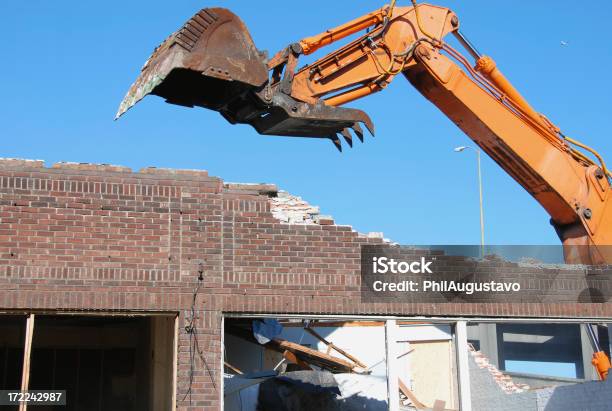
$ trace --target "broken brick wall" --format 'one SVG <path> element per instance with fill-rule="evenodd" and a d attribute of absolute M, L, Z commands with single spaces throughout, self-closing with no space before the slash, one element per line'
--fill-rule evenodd
<path fill-rule="evenodd" d="M 477 410 L 516 411 L 537 411 L 537 396 L 536 392 L 528 391 L 514 388 L 508 389 L 512 382 L 496 370 L 493 371 L 488 367 L 482 363 L 482 357 L 479 352 L 471 351 L 471 355 L 469 355 L 470 381 L 470 391 L 471 395 L 472 409 Z"/>
<path fill-rule="evenodd" d="M 221 395 L 221 325 L 223 312 L 339 314 L 486 316 L 609 317 L 612 313 L 612 305 L 563 303 L 553 304 L 387 304 L 365 303 L 360 300 L 360 245 L 383 241 L 361 235 L 347 226 L 337 226 L 328 217 L 305 219 L 304 224 L 287 224 L 274 217 L 271 208 L 276 190 L 274 186 L 229 184 L 202 171 L 147 168 L 135 173 L 125 167 L 83 164 L 57 164 L 47 169 L 41 161 L 0 160 L 0 310 L 58 311 L 171 312 L 180 314 L 177 400 L 180 408 L 219 409 Z M 190 310 L 200 270 L 203 274 L 203 282 L 196 299 L 195 320 L 198 342 L 210 371 L 196 357 L 190 399 L 185 397 L 190 379 L 189 335 L 183 327 L 191 322 Z"/>
<path fill-rule="evenodd" d="M 470 386 L 472 405 L 472 410 L 521 411 L 556 411 L 579 410 L 609 410 L 612 403 L 612 380 L 600 381 L 591 381 L 536 389 L 532 390 L 515 383 L 507 376 L 490 365 L 484 356 L 479 351 L 472 351 L 469 357 L 470 377 Z"/>

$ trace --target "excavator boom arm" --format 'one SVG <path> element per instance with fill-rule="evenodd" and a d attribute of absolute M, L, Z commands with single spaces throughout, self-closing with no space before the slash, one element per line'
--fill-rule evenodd
<path fill-rule="evenodd" d="M 604 164 L 596 164 L 574 148 L 556 126 L 534 109 L 506 78 L 490 57 L 480 55 L 459 32 L 459 19 L 450 9 L 424 4 L 413 7 L 397 7 L 393 11 L 377 12 L 354 21 L 374 22 L 372 15 L 383 16 L 383 21 L 374 25 L 371 31 L 303 68 L 293 75 L 290 94 L 296 99 L 314 104 L 322 100 L 329 106 L 339 106 L 384 89 L 400 73 L 425 97 L 435 105 L 540 203 L 550 215 L 552 223 L 565 246 L 566 261 L 570 263 L 612 263 L 612 256 L 605 245 L 612 244 L 612 210 L 610 198 L 609 173 Z M 448 34 L 454 34 L 476 59 L 474 68 L 465 57 L 443 41 Z M 345 25 L 313 37 L 317 39 L 337 39 L 336 33 L 345 33 Z"/>
<path fill-rule="evenodd" d="M 328 54 L 298 71 L 293 78 L 291 93 L 295 98 L 313 103 L 322 98 L 329 106 L 339 106 L 383 89 L 402 71 L 416 62 L 410 58 L 416 46 L 421 42 L 437 42 L 458 28 L 458 17 L 447 8 L 425 5 L 421 5 L 418 19 L 415 7 L 395 7 L 392 12 L 385 8 L 348 23 L 348 27 L 362 27 L 359 23 L 370 24 L 371 30 L 343 47 Z M 298 44 L 310 44 L 313 40 L 320 44 L 319 39 L 325 39 L 326 46 L 348 34 L 345 24 L 315 36 L 302 40 Z"/>

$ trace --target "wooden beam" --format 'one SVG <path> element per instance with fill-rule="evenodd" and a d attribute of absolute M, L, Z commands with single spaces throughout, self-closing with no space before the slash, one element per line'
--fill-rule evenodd
<path fill-rule="evenodd" d="M 339 347 L 328 341 L 320 335 L 314 330 L 308 327 L 303 328 L 313 336 L 328 346 L 328 355 L 329 353 L 329 349 L 333 349 L 353 362 L 362 368 L 367 368 L 367 365 L 366 365 L 358 359 Z"/>
<path fill-rule="evenodd" d="M 415 408 L 419 410 L 426 409 L 426 406 L 418 400 L 414 394 L 405 384 L 401 379 L 402 378 L 398 378 L 398 383 L 400 391 L 410 400 Z"/>
<path fill-rule="evenodd" d="M 230 364 L 226 361 L 224 361 L 224 366 L 228 368 L 232 371 L 239 375 L 243 375 L 244 374 L 241 370 L 234 366 Z"/>
<path fill-rule="evenodd" d="M 287 361 L 287 362 L 298 365 L 301 368 L 305 370 L 312 370 L 312 368 L 305 362 L 300 359 L 292 352 L 288 350 L 283 351 L 283 356 Z"/>
<path fill-rule="evenodd" d="M 33 338 L 34 324 L 35 314 L 29 314 L 26 321 L 25 339 L 24 346 L 23 364 L 22 371 L 21 388 L 21 392 L 27 392 L 29 387 L 30 370 L 31 356 L 32 342 Z M 27 402 L 20 402 L 19 411 L 27 411 Z"/>
<path fill-rule="evenodd" d="M 284 351 L 288 351 L 296 355 L 297 358 L 309 364 L 315 365 L 332 371 L 341 372 L 355 372 L 356 364 L 347 361 L 304 346 L 299 344 L 276 338 L 266 345 L 266 347 L 275 345 Z"/>

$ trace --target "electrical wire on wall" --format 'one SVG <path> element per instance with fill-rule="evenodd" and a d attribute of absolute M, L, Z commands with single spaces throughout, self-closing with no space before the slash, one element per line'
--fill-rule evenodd
<path fill-rule="evenodd" d="M 190 361 L 189 384 L 188 389 L 183 398 L 183 402 L 188 397 L 191 406 L 192 383 L 193 385 L 195 367 L 196 353 L 204 365 L 210 378 L 215 391 L 217 390 L 213 374 L 202 352 L 199 347 L 197 326 L 195 321 L 196 313 L 196 305 L 197 297 L 204 279 L 203 277 L 204 271 L 202 262 L 200 263 L 198 269 L 197 285 L 194 290 L 193 294 L 192 303 L 190 310 L 190 314 L 189 323 L 184 327 L 189 336 L 189 357 Z"/>

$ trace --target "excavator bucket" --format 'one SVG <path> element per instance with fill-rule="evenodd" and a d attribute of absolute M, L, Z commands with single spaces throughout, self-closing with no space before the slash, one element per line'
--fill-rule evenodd
<path fill-rule="evenodd" d="M 223 8 L 207 8 L 200 11 L 155 49 L 121 103 L 116 118 L 117 118 L 150 93 L 165 98 L 166 102 L 191 107 L 197 106 L 217 111 L 232 124 L 240 123 L 252 125 L 260 134 L 269 135 L 326 138 L 330 138 L 337 148 L 341 150 L 340 135 L 352 146 L 351 129 L 358 138 L 363 141 L 363 133 L 358 123 L 363 123 L 373 135 L 373 125 L 367 114 L 359 110 L 329 106 L 321 102 L 311 104 L 296 100 L 282 88 L 270 86 L 266 54 L 257 49 L 244 23 L 232 12 Z"/>
<path fill-rule="evenodd" d="M 261 88 L 269 78 L 264 55 L 257 50 L 246 27 L 240 19 L 229 10 L 221 8 L 207 8 L 198 12 L 179 29 L 157 47 L 142 69 L 140 75 L 130 89 L 120 105 L 116 118 L 120 116 L 149 93 L 165 98 L 168 103 L 190 107 L 199 106 L 219 111 L 235 97 L 251 90 Z"/>

